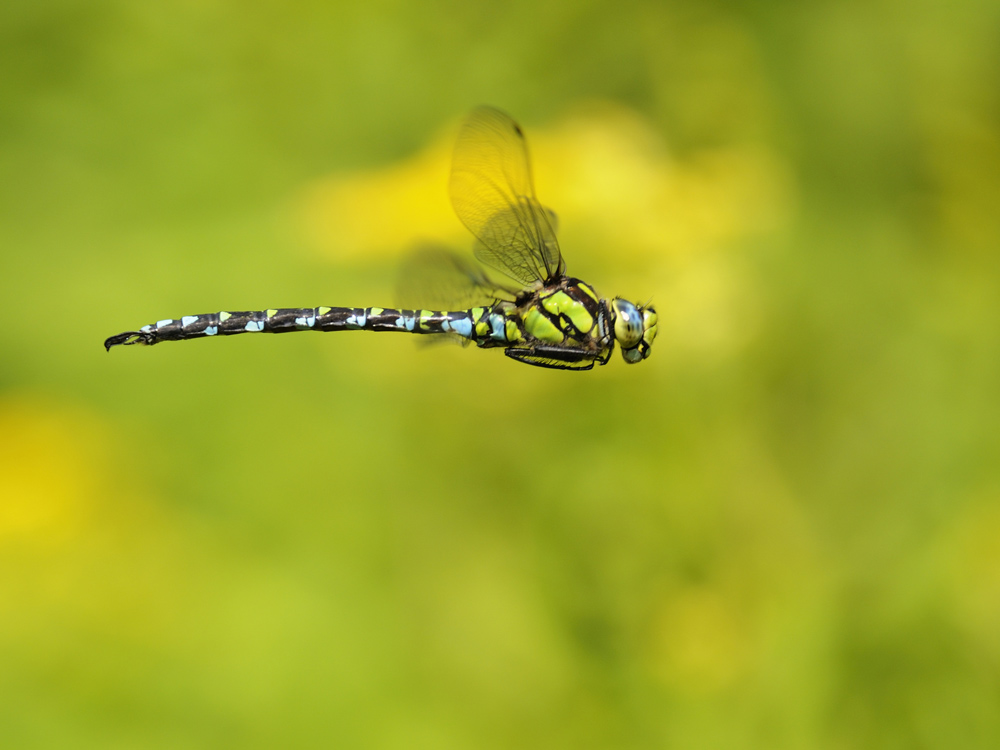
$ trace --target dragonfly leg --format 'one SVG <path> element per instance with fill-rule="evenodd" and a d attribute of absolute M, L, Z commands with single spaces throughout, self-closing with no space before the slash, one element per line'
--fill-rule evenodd
<path fill-rule="evenodd" d="M 517 361 L 536 366 L 553 369 L 576 370 L 591 370 L 596 362 L 594 354 L 567 347 L 554 347 L 531 346 L 529 347 L 509 347 L 504 350 L 505 355 Z"/>

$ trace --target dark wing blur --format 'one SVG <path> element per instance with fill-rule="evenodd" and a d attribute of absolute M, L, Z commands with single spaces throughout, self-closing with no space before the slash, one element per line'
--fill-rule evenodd
<path fill-rule="evenodd" d="M 535 197 L 526 142 L 520 127 L 506 114 L 493 108 L 482 107 L 474 110 L 460 130 L 454 153 L 450 184 L 451 201 L 458 217 L 479 240 L 475 249 L 476 257 L 485 264 L 502 272 L 526 286 L 561 276 L 564 272 L 552 213 L 540 205 Z"/>
<path fill-rule="evenodd" d="M 445 311 L 465 310 L 477 306 L 488 306 L 498 299 L 513 299 L 517 291 L 496 283 L 487 276 L 477 264 L 441 246 L 425 245 L 417 248 L 404 259 L 397 284 L 396 303 L 400 308 Z"/>

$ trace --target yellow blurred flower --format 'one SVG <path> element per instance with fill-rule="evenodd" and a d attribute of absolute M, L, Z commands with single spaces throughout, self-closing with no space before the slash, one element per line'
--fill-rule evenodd
<path fill-rule="evenodd" d="M 419 240 L 459 234 L 460 226 L 451 209 L 447 196 L 452 137 L 438 136 L 420 153 L 398 164 L 363 172 L 329 176 L 307 187 L 298 202 L 301 225 L 307 241 L 321 253 L 340 261 L 351 258 L 398 254 Z"/>
<path fill-rule="evenodd" d="M 30 539 L 32 544 L 46 546 L 60 542 L 79 534 L 91 509 L 90 505 L 97 493 L 98 478 L 94 458 L 105 438 L 101 425 L 91 416 L 69 407 L 46 403 L 42 400 L 25 396 L 9 396 L 0 402 L 0 544 L 17 539 Z"/>
<path fill-rule="evenodd" d="M 579 239 L 582 250 L 568 250 L 570 264 L 589 249 L 616 259 L 630 256 L 652 261 L 667 254 L 693 252 L 779 225 L 787 210 L 787 177 L 778 160 L 761 148 L 729 148 L 700 153 L 680 163 L 671 156 L 661 135 L 638 113 L 614 104 L 594 104 L 582 106 L 550 127 L 530 127 L 526 130 L 539 199 L 560 217 L 561 234 Z M 470 248 L 473 241 L 454 216 L 447 195 L 454 127 L 433 138 L 424 150 L 399 164 L 368 171 L 331 175 L 306 188 L 298 202 L 303 229 L 309 241 L 321 252 L 336 258 L 401 254 L 419 240 L 446 239 Z"/>

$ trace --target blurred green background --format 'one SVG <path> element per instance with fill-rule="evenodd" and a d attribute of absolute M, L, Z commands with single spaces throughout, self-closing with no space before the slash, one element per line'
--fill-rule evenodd
<path fill-rule="evenodd" d="M 6 747 L 711 748 L 994 748 L 1000 745 L 1000 358 L 1000 10 L 995 2 L 512 2 L 139 2 L 120 0 L 8 0 L 0 10 L 0 729 Z M 391 303 L 401 258 L 421 238 L 472 246 L 446 198 L 449 152 L 460 117 L 482 102 L 508 110 L 528 132 L 540 199 L 558 212 L 568 269 L 606 294 L 656 302 L 662 323 L 651 360 L 576 374 L 525 368 L 495 353 L 369 334 L 244 337 L 103 352 L 104 337 L 167 317 L 229 309 Z"/>

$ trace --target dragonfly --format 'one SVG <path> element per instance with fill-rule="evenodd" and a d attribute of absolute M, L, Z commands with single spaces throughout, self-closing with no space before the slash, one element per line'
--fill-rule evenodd
<path fill-rule="evenodd" d="M 507 277 L 499 282 L 479 266 L 453 254 L 433 251 L 422 253 L 424 268 L 413 276 L 433 279 L 439 288 L 461 289 L 469 304 L 460 309 L 404 309 L 397 307 L 344 307 L 286 308 L 236 312 L 224 311 L 163 320 L 107 338 L 104 345 L 107 350 L 120 345 L 152 345 L 163 342 L 253 333 L 362 330 L 433 334 L 486 348 L 502 348 L 506 356 L 525 364 L 561 370 L 588 370 L 608 362 L 617 342 L 626 363 L 637 363 L 649 357 L 657 329 L 657 314 L 652 304 L 635 304 L 620 297 L 603 299 L 591 285 L 568 275 L 556 236 L 557 216 L 536 199 L 526 139 L 520 126 L 506 113 L 491 107 L 478 107 L 468 117 L 460 129 L 454 151 L 449 186 L 450 199 L 457 216 L 476 239 L 474 254 L 479 263 Z"/>

